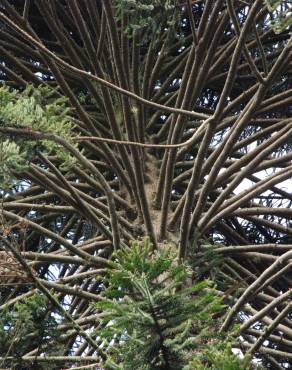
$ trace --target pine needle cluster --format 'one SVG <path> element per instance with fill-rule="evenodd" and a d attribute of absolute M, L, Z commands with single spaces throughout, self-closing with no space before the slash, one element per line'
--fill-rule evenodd
<path fill-rule="evenodd" d="M 97 303 L 96 308 L 100 309 L 105 314 L 101 326 L 97 333 L 104 339 L 104 344 L 108 346 L 110 357 L 107 363 L 107 368 L 118 369 L 136 369 L 159 370 L 184 369 L 201 350 L 205 346 L 204 342 L 211 335 L 204 330 L 209 327 L 214 334 L 214 315 L 222 310 L 223 306 L 221 300 L 216 294 L 211 282 L 206 280 L 190 284 L 192 272 L 187 264 L 178 262 L 176 254 L 171 248 L 166 248 L 161 251 L 150 252 L 152 247 L 147 238 L 142 242 L 132 242 L 130 250 L 118 250 L 115 255 L 115 260 L 106 283 L 108 287 L 105 291 L 105 300 Z"/>
<path fill-rule="evenodd" d="M 24 91 L 20 92 L 4 86 L 0 88 L 0 127 L 24 128 L 29 130 L 58 135 L 72 143 L 72 132 L 74 125 L 71 116 L 71 111 L 68 105 L 68 99 L 57 94 L 57 91 L 46 86 L 39 86 L 37 89 L 29 85 Z M 17 174 L 23 172 L 26 168 L 26 166 L 33 156 L 37 147 L 41 148 L 48 152 L 56 154 L 58 158 L 62 163 L 62 168 L 67 169 L 76 162 L 65 149 L 51 140 L 42 140 L 37 143 L 24 137 L 0 134 L 0 187 L 3 189 L 9 189 L 15 179 Z"/>
<path fill-rule="evenodd" d="M 174 26 L 177 22 L 176 1 L 172 0 L 115 0 L 116 21 L 121 21 L 123 27 L 123 31 L 131 38 L 137 32 L 147 29 L 147 32 L 140 35 L 142 43 L 148 41 L 152 41 L 158 39 L 158 35 L 159 31 L 163 25 L 169 27 Z M 127 22 L 124 21 L 126 16 L 128 20 Z"/>
<path fill-rule="evenodd" d="M 40 294 L 35 294 L 30 297 L 20 301 L 15 305 L 13 309 L 5 309 L 0 316 L 0 356 L 3 356 L 5 364 L 17 369 L 24 368 L 21 358 L 25 353 L 37 346 L 39 353 L 47 354 L 60 354 L 63 350 L 62 344 L 58 343 L 60 334 L 57 328 L 57 320 L 52 314 L 49 309 L 49 303 L 46 297 Z M 38 369 L 43 369 L 42 365 L 38 364 Z M 51 368 L 46 364 L 46 369 Z"/>

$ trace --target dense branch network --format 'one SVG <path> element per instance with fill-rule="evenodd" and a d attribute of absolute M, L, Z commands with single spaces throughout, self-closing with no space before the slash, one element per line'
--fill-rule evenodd
<path fill-rule="evenodd" d="M 263 1 L 177 1 L 171 14 L 167 13 L 164 24 L 131 28 L 133 13 L 119 13 L 118 1 L 53 0 L 23 1 L 1 0 L 0 24 L 1 80 L 8 86 L 21 91 L 29 84 L 36 86 L 46 84 L 68 98 L 74 122 L 75 147 L 61 136 L 0 124 L 1 137 L 29 139 L 36 142 L 45 139 L 54 141 L 69 151 L 76 161 L 70 170 L 63 169 L 55 151 L 47 154 L 37 150 L 9 194 L 2 192 L 1 207 L 1 252 L 12 258 L 14 249 L 18 251 L 17 258 L 33 270 L 33 280 L 21 281 L 11 290 L 7 276 L 1 283 L 1 309 L 11 307 L 23 298 L 32 295 L 40 287 L 56 294 L 52 297 L 65 305 L 69 321 L 59 325 L 64 340 L 71 349 L 66 356 L 52 357 L 52 361 L 77 363 L 81 361 L 98 363 L 105 355 L 99 346 L 101 339 L 88 336 L 88 330 L 98 325 L 99 313 L 94 312 L 91 303 L 100 299 L 102 275 L 113 250 L 147 234 L 157 250 L 167 243 L 175 243 L 181 259 L 192 259 L 202 277 L 214 277 L 219 289 L 232 307 L 223 325 L 226 331 L 234 320 L 241 321 L 242 351 L 248 351 L 269 366 L 291 364 L 292 326 L 291 309 L 292 205 L 291 184 L 292 166 L 291 143 L 292 131 L 291 108 L 292 43 L 287 29 L 274 33 L 268 9 Z M 213 267 L 204 256 L 209 255 L 211 245 L 213 255 L 220 256 L 220 268 Z M 38 355 L 38 348 L 33 348 L 22 356 L 26 362 Z M 15 247 L 8 249 L 5 241 Z"/>

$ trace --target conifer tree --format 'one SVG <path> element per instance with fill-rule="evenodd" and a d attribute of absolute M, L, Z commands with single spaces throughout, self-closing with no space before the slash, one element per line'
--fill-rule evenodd
<path fill-rule="evenodd" d="M 31 368 L 134 368 L 237 369 L 259 365 L 268 369 L 288 368 L 292 362 L 291 351 L 291 214 L 291 133 L 291 5 L 289 1 L 193 0 L 0 0 L 0 197 L 0 317 L 2 338 L 8 338 L 1 346 L 0 367 Z"/>

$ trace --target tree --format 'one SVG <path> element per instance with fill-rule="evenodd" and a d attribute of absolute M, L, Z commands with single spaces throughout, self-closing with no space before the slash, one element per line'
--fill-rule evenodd
<path fill-rule="evenodd" d="M 192 268 L 191 287 L 207 279 L 215 283 L 216 296 L 222 296 L 226 316 L 210 316 L 220 323 L 220 332 L 240 336 L 240 350 L 258 360 L 266 368 L 284 368 L 291 364 L 291 242 L 292 238 L 290 181 L 292 172 L 291 155 L 291 40 L 288 29 L 291 6 L 286 0 L 276 4 L 262 1 L 157 0 L 153 1 L 114 0 L 110 1 L 86 0 L 1 0 L 0 47 L 1 51 L 0 132 L 1 229 L 0 242 L 3 259 L 12 262 L 1 268 L 1 310 L 8 310 L 15 317 L 15 307 L 36 294 L 47 300 L 47 318 L 57 317 L 63 355 L 46 353 L 44 339 L 19 357 L 19 363 L 54 363 L 55 368 L 81 363 L 104 364 L 109 350 L 100 334 L 104 330 L 103 313 L 93 303 L 104 299 L 109 283 L 107 277 L 118 250 L 127 250 L 132 241 L 150 237 L 149 257 L 170 247 L 176 252 L 178 266 L 187 263 Z M 273 20 L 278 13 L 282 16 L 281 27 L 276 29 Z M 56 336 L 47 336 L 48 346 Z"/>

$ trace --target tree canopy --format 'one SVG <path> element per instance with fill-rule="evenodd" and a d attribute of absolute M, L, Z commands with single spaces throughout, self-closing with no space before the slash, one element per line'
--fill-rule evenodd
<path fill-rule="evenodd" d="M 291 272 L 292 242 L 292 197 L 291 193 L 292 157 L 291 82 L 292 76 L 291 5 L 289 1 L 211 0 L 0 0 L 0 198 L 0 294 L 0 364 L 17 368 L 72 368 L 85 365 L 89 368 L 135 368 L 132 361 L 150 358 L 147 364 L 134 365 L 142 369 L 166 369 L 169 360 L 184 369 L 225 369 L 224 357 L 232 370 L 258 364 L 269 369 L 288 369 L 292 362 Z M 244 361 L 233 354 L 231 348 L 245 356 Z M 137 360 L 133 354 L 138 349 L 142 356 Z"/>

